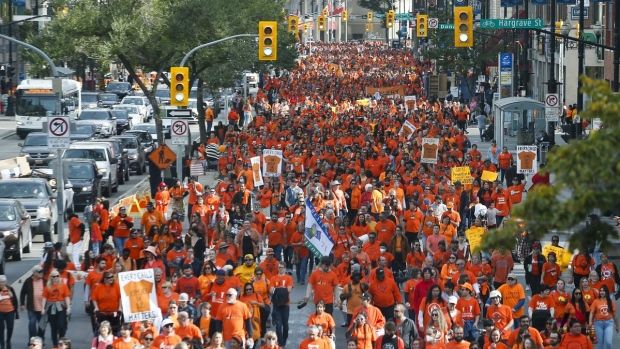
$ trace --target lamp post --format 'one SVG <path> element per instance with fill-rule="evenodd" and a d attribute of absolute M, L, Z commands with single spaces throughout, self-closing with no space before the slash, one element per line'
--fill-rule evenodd
<path fill-rule="evenodd" d="M 556 40 L 555 35 L 550 34 L 550 57 L 549 76 L 547 84 L 547 93 L 557 93 L 557 81 L 555 77 L 556 64 L 555 60 Z M 551 2 L 550 17 L 552 31 L 555 25 L 556 19 L 556 0 L 552 0 Z"/>
<path fill-rule="evenodd" d="M 579 0 L 579 30 L 577 35 L 580 40 L 578 42 L 578 78 L 577 111 L 578 114 L 582 112 L 583 108 L 583 97 L 581 77 L 584 73 L 585 49 L 585 44 L 582 38 L 581 34 L 584 29 L 584 11 L 585 7 L 584 0 Z"/>

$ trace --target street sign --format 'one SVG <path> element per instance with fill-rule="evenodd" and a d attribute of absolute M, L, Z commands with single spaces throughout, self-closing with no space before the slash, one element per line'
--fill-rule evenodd
<path fill-rule="evenodd" d="M 48 118 L 47 124 L 48 130 L 48 147 L 51 149 L 67 149 L 69 146 L 71 141 L 70 138 L 70 122 L 69 117 L 63 116 L 53 116 Z"/>
<path fill-rule="evenodd" d="M 438 18 L 428 18 L 428 28 L 431 29 L 437 29 L 439 25 Z"/>
<path fill-rule="evenodd" d="M 412 20 L 414 18 L 412 14 L 410 13 L 397 13 L 396 16 L 396 20 Z"/>
<path fill-rule="evenodd" d="M 440 23 L 439 25 L 439 29 L 442 30 L 453 30 L 454 28 L 454 24 L 452 23 Z"/>
<path fill-rule="evenodd" d="M 579 6 L 574 6 L 572 7 L 571 8 L 571 19 L 579 19 L 580 12 L 579 10 Z M 584 7 L 584 19 L 588 19 L 589 17 L 589 7 Z"/>
<path fill-rule="evenodd" d="M 162 144 L 157 148 L 149 154 L 149 159 L 155 166 L 161 170 L 164 170 L 171 166 L 176 160 L 176 155 L 166 144 Z"/>
<path fill-rule="evenodd" d="M 542 19 L 538 18 L 532 18 L 528 19 L 480 19 L 480 29 L 488 29 L 492 30 L 497 29 L 541 29 L 544 27 L 544 23 Z"/>
<path fill-rule="evenodd" d="M 192 110 L 190 109 L 167 109 L 167 117 L 172 118 L 191 118 L 192 116 Z"/>
<path fill-rule="evenodd" d="M 545 117 L 548 122 L 555 122 L 559 121 L 560 112 L 559 101 L 559 97 L 557 93 L 547 93 L 545 97 Z"/>
<path fill-rule="evenodd" d="M 189 132 L 189 128 L 187 120 L 179 119 L 181 120 L 174 120 L 171 124 L 171 143 L 177 145 L 185 145 L 189 144 L 189 138 L 188 136 Z"/>

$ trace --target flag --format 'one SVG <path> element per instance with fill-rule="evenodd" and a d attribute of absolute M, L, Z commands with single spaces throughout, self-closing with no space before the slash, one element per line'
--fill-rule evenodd
<path fill-rule="evenodd" d="M 333 13 L 334 15 L 338 15 L 342 13 L 345 9 L 345 5 L 343 1 L 339 1 L 333 11 Z"/>
<path fill-rule="evenodd" d="M 334 243 L 326 228 L 320 219 L 316 210 L 308 198 L 306 200 L 305 223 L 305 229 L 304 233 L 305 237 L 305 246 L 318 258 L 324 256 L 329 256 L 334 245 Z"/>

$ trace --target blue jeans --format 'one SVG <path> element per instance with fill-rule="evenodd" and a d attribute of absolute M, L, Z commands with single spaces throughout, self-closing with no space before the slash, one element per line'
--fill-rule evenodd
<path fill-rule="evenodd" d="M 296 275 L 298 283 L 304 283 L 306 282 L 306 278 L 308 267 L 308 257 L 299 257 L 299 262 L 298 260 L 296 271 Z"/>
<path fill-rule="evenodd" d="M 113 239 L 116 251 L 120 254 L 122 251 L 124 247 L 125 243 L 128 238 L 124 237 L 114 237 Z"/>
<path fill-rule="evenodd" d="M 41 312 L 34 311 L 32 310 L 28 310 L 28 323 L 29 337 L 40 336 L 38 328 L 38 324 L 41 318 Z"/>
<path fill-rule="evenodd" d="M 274 245 L 276 246 L 272 246 L 274 253 L 275 258 L 279 261 L 282 261 L 283 246 L 281 245 Z"/>
<path fill-rule="evenodd" d="M 611 318 L 610 320 L 595 320 L 594 325 L 596 333 L 598 339 L 598 343 L 596 345 L 596 349 L 612 349 L 612 344 L 614 332 L 614 322 Z"/>
<path fill-rule="evenodd" d="M 286 344 L 289 331 L 289 319 L 290 307 L 289 305 L 279 306 L 274 305 L 272 312 L 272 319 L 274 323 L 276 333 L 278 340 L 278 344 L 283 347 L 286 347 Z"/>
<path fill-rule="evenodd" d="M 10 343 L 12 338 L 14 326 L 15 316 L 15 311 L 11 312 L 5 313 L 0 313 L 0 344 L 3 349 L 6 342 Z M 6 330 L 6 337 L 5 334 L 5 328 Z"/>
<path fill-rule="evenodd" d="M 479 332 L 478 328 L 474 325 L 474 320 L 465 320 L 463 329 L 464 331 L 464 336 L 463 338 L 468 341 L 474 341 L 478 338 Z"/>

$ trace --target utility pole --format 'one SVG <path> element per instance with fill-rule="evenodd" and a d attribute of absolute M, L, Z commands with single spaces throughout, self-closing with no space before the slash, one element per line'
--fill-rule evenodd
<path fill-rule="evenodd" d="M 556 42 L 556 38 L 554 34 L 550 34 L 550 57 L 549 72 L 549 76 L 547 84 L 547 93 L 557 93 L 557 82 L 555 78 L 555 73 L 556 65 L 555 58 Z M 555 25 L 556 19 L 556 0 L 551 0 L 550 18 L 552 31 Z"/>
<path fill-rule="evenodd" d="M 584 73 L 585 49 L 585 43 L 583 42 L 581 33 L 582 33 L 584 29 L 584 9 L 585 7 L 584 0 L 579 0 L 579 26 L 578 39 L 579 37 L 578 46 L 578 83 L 577 106 L 577 113 L 580 114 L 583 109 L 583 97 L 581 77 Z M 580 133 L 580 127 L 577 127 L 577 132 Z M 579 137 L 578 133 L 576 137 Z"/>
<path fill-rule="evenodd" d="M 614 0 L 613 6 L 614 8 L 614 37 L 613 64 L 613 73 L 614 77 L 613 84 L 613 92 L 619 92 L 620 78 L 620 3 L 618 0 Z"/>
<path fill-rule="evenodd" d="M 8 27 L 8 35 L 9 37 L 13 37 L 12 27 L 13 13 L 13 1 L 8 1 L 8 9 L 9 17 L 8 22 L 9 20 Z M 13 65 L 13 42 L 9 40 L 9 50 L 8 65 L 11 66 Z M 13 78 L 13 76 L 8 76 L 9 79 Z"/>

